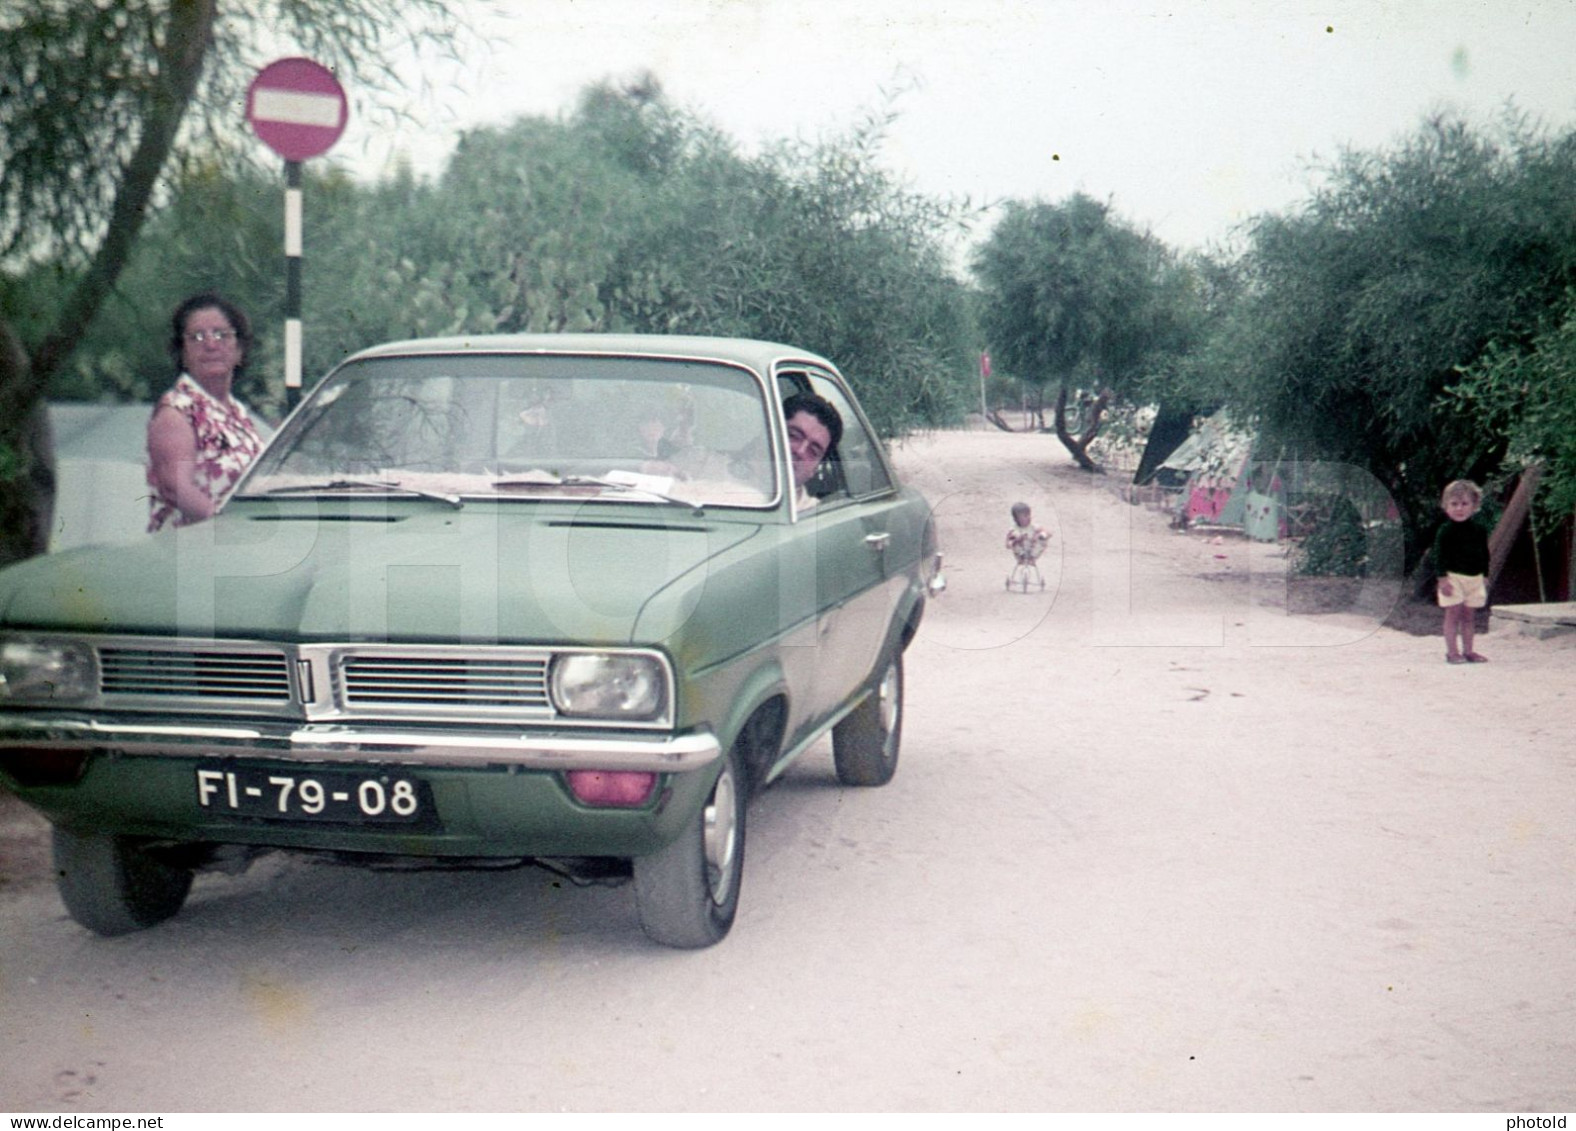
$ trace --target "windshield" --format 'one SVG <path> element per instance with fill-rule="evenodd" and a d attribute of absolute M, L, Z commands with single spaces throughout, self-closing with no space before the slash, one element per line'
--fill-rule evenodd
<path fill-rule="evenodd" d="M 493 354 L 369 359 L 344 366 L 316 389 L 239 487 L 240 496 L 408 491 L 433 496 L 526 498 L 560 495 L 742 506 L 765 506 L 777 496 L 765 401 L 758 381 L 745 370 L 717 363 L 614 357 Z"/>

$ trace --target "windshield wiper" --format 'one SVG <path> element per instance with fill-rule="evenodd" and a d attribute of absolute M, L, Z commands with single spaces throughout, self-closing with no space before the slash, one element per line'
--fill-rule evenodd
<path fill-rule="evenodd" d="M 568 476 L 560 481 L 566 485 L 592 485 L 624 492 L 637 492 L 670 504 L 682 506 L 691 509 L 696 516 L 704 515 L 704 507 L 697 501 L 684 499 L 654 488 L 643 483 L 593 476 Z"/>
<path fill-rule="evenodd" d="M 586 475 L 571 475 L 563 476 L 549 472 L 534 472 L 521 477 L 494 481 L 494 487 L 534 487 L 543 488 L 566 487 L 593 487 L 625 493 L 635 492 L 674 505 L 682 506 L 691 510 L 697 516 L 704 514 L 703 504 L 694 500 L 686 499 L 658 490 L 633 476 L 628 480 Z"/>
<path fill-rule="evenodd" d="M 425 490 L 388 479 L 338 478 L 321 483 L 288 485 L 271 488 L 260 493 L 265 496 L 288 494 L 298 494 L 357 489 L 394 490 L 415 495 L 428 500 L 444 503 L 456 509 L 463 509 L 464 503 L 460 496 Z"/>

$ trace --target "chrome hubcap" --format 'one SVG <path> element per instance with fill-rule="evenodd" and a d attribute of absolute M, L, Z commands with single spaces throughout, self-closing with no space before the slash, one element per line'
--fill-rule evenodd
<path fill-rule="evenodd" d="M 733 880 L 733 862 L 737 846 L 736 807 L 735 784 L 731 768 L 725 768 L 714 787 L 713 794 L 703 814 L 703 848 L 709 889 L 714 903 L 721 904 L 728 900 Z"/>
<path fill-rule="evenodd" d="M 882 732 L 883 752 L 889 755 L 897 729 L 901 706 L 899 691 L 899 670 L 896 664 L 889 665 L 878 690 L 878 699 Z"/>

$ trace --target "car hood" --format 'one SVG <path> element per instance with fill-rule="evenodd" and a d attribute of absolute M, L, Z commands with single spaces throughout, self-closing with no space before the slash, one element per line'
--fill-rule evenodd
<path fill-rule="evenodd" d="M 60 630 L 260 639 L 628 643 L 638 616 L 652 596 L 688 574 L 704 578 L 706 564 L 760 530 L 756 523 L 721 522 L 654 508 L 603 514 L 592 508 L 544 513 L 496 508 L 398 510 L 389 508 L 331 515 L 269 507 L 249 508 L 126 546 L 91 547 L 29 561 L 0 574 L 0 614 L 8 626 Z"/>

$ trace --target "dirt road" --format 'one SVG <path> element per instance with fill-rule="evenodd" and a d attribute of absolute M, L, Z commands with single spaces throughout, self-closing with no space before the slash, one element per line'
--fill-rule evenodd
<path fill-rule="evenodd" d="M 49 883 L 40 822 L 9 807 L 0 814 L 0 1106 L 22 1111 L 353 1110 L 891 1110 L 1556 1111 L 1576 1108 L 1576 744 L 1576 636 L 1541 641 L 1497 630 L 1479 639 L 1490 664 L 1446 666 L 1439 641 L 1380 628 L 1377 615 L 1286 616 L 1279 551 L 1181 533 L 1071 468 L 1051 438 L 984 432 L 941 435 L 902 446 L 899 462 L 935 503 L 947 543 L 951 585 L 910 651 L 903 760 L 893 784 L 873 791 L 838 788 L 824 748 L 805 760 L 752 808 L 743 908 L 731 938 L 710 952 L 666 953 L 642 941 L 627 888 L 574 888 L 540 872 L 373 874 L 272 857 L 242 876 L 202 875 L 183 914 L 157 929 L 118 940 L 96 940 L 68 921 Z M 1052 532 L 1044 592 L 1006 593 L 1008 507 L 1023 498 Z"/>

